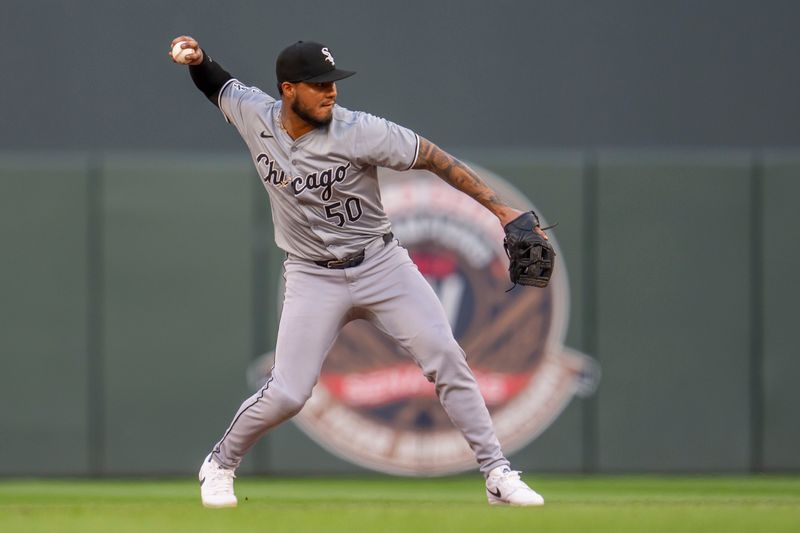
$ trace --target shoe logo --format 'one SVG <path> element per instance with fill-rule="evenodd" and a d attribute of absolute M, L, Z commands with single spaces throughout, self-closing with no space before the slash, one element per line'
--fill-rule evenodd
<path fill-rule="evenodd" d="M 266 131 L 262 131 L 260 134 L 261 137 L 264 138 L 274 138 L 274 136 L 266 133 Z"/>
<path fill-rule="evenodd" d="M 200 486 L 202 487 L 206 479 L 205 477 L 201 480 L 200 481 Z"/>
<path fill-rule="evenodd" d="M 501 497 L 501 493 L 498 487 L 496 490 L 496 492 L 491 490 L 487 488 L 488 492 L 499 499 Z"/>

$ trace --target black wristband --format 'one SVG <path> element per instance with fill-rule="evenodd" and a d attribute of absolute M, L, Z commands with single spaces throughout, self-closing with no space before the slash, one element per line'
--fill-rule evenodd
<path fill-rule="evenodd" d="M 190 65 L 189 70 L 191 78 L 200 91 L 204 93 L 209 100 L 215 105 L 218 105 L 218 94 L 227 81 L 234 78 L 226 71 L 203 50 L 203 59 L 201 63 L 197 65 Z"/>

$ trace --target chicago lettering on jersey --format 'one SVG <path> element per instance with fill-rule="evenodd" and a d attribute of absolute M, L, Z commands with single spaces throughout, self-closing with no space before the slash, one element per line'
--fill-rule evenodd
<path fill-rule="evenodd" d="M 256 162 L 266 165 L 266 175 L 262 178 L 264 182 L 268 182 L 282 188 L 291 183 L 293 195 L 297 196 L 306 190 L 313 191 L 322 187 L 321 200 L 328 201 L 332 196 L 332 190 L 336 183 L 344 181 L 351 164 L 340 165 L 306 175 L 290 178 L 271 160 L 267 154 L 262 153 L 257 156 Z"/>
<path fill-rule="evenodd" d="M 304 178 L 300 177 L 293 178 L 291 182 L 293 192 L 296 196 L 306 190 L 314 190 L 318 188 L 323 188 L 321 196 L 322 200 L 326 201 L 331 199 L 332 193 L 332 189 L 335 184 L 344 181 L 351 164 L 349 161 L 346 165 L 340 165 L 317 172 L 309 174 Z"/>
<path fill-rule="evenodd" d="M 284 171 L 275 165 L 275 162 L 269 158 L 266 154 L 260 153 L 256 158 L 257 163 L 263 163 L 266 167 L 266 175 L 261 179 L 265 182 L 271 183 L 277 187 L 283 188 L 287 185 L 289 181 Z"/>

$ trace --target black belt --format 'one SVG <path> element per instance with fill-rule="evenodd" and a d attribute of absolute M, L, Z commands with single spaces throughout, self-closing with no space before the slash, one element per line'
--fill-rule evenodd
<path fill-rule="evenodd" d="M 362 249 L 361 251 L 348 257 L 342 259 L 338 259 L 318 261 L 313 262 L 319 266 L 331 269 L 342 269 L 354 267 L 359 265 L 365 260 L 365 249 Z M 382 235 L 384 245 L 390 242 L 394 237 L 393 233 L 390 232 Z"/>

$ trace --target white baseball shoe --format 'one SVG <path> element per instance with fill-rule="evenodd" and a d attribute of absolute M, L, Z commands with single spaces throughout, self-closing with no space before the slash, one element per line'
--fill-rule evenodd
<path fill-rule="evenodd" d="M 204 461 L 199 472 L 199 478 L 201 493 L 201 498 L 203 506 L 209 508 L 237 507 L 237 499 L 234 493 L 233 482 L 235 475 L 233 469 L 227 469 L 223 467 L 209 454 Z"/>
<path fill-rule="evenodd" d="M 544 505 L 544 498 L 532 489 L 520 479 L 520 472 L 511 470 L 508 466 L 501 466 L 491 471 L 486 481 L 486 493 L 489 505 L 534 506 L 539 506 Z"/>

